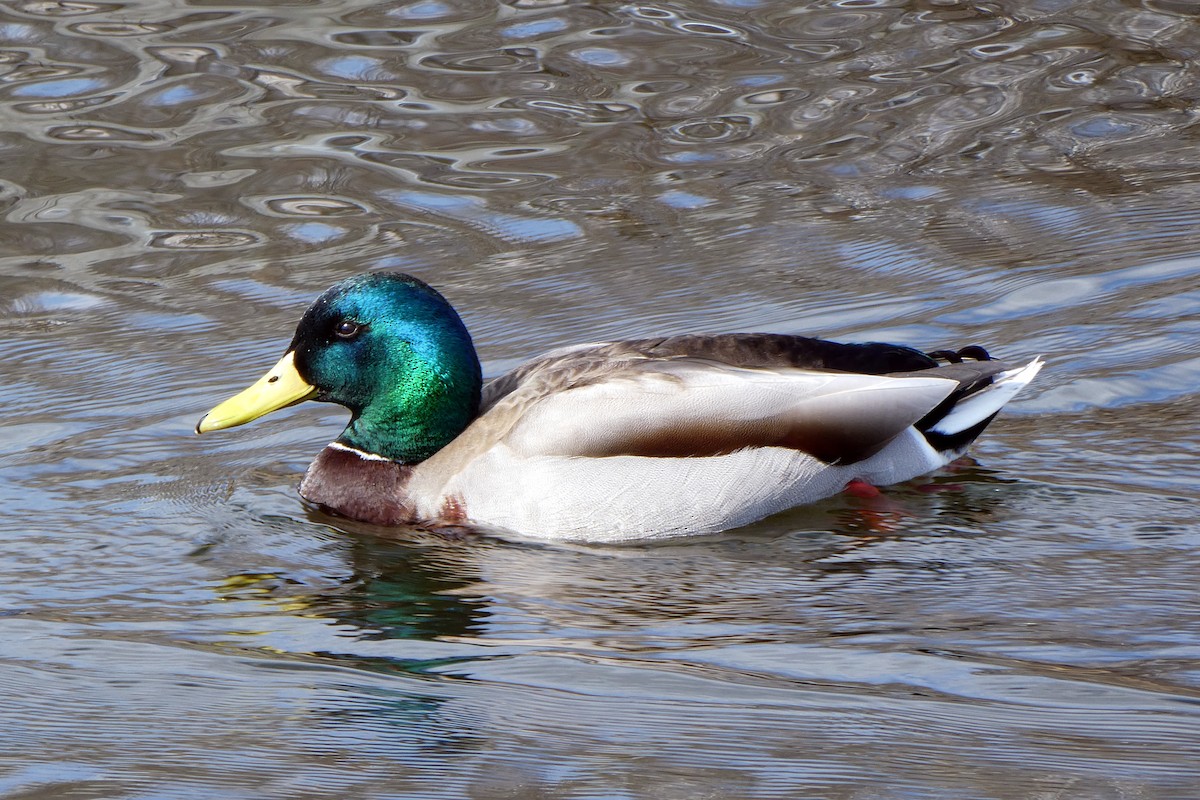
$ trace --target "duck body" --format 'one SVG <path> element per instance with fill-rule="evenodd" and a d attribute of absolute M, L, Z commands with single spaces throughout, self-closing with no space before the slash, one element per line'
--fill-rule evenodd
<path fill-rule="evenodd" d="M 553 350 L 484 385 L 466 327 L 440 295 L 410 276 L 374 272 L 336 285 L 308 310 L 285 357 L 259 383 L 209 412 L 197 431 L 230 427 L 302 399 L 330 400 L 351 407 L 352 423 L 312 463 L 299 489 L 304 499 L 342 516 L 383 525 L 478 525 L 542 539 L 595 542 L 643 541 L 720 532 L 838 493 L 853 480 L 886 486 L 928 473 L 959 457 L 1007 401 L 1038 374 L 1040 359 L 1018 368 L 989 358 L 979 347 L 932 355 L 890 344 L 845 344 L 777 334 L 725 334 L 597 343 Z"/>

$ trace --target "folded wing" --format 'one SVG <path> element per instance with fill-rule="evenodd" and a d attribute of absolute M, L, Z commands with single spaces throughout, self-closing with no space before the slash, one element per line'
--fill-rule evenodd
<path fill-rule="evenodd" d="M 776 447 L 801 451 L 828 463 L 853 463 L 873 455 L 896 436 L 928 414 L 957 388 L 957 381 L 933 377 L 897 377 L 791 369 L 747 369 L 701 359 L 679 358 L 633 362 L 607 377 L 543 396 L 529 405 L 503 439 L 508 446 L 523 456 L 553 455 L 589 457 L 631 456 L 676 457 L 724 455 L 745 448 Z"/>

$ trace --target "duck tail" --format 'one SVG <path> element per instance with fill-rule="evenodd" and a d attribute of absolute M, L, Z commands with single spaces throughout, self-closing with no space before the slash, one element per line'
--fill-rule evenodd
<path fill-rule="evenodd" d="M 1004 405 L 1033 380 L 1045 363 L 1039 355 L 1025 366 L 996 372 L 985 379 L 951 395 L 949 405 L 944 404 L 916 425 L 934 449 L 957 457 L 988 425 Z"/>

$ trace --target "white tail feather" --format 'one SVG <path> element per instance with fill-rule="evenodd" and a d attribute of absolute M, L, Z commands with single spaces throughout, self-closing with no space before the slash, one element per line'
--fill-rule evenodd
<path fill-rule="evenodd" d="M 998 411 L 1038 374 L 1045 362 L 1038 356 L 1026 366 L 999 373 L 995 376 L 993 384 L 971 395 L 955 405 L 947 415 L 930 428 L 930 432 L 946 435 L 951 435 L 962 432 L 987 419 Z"/>

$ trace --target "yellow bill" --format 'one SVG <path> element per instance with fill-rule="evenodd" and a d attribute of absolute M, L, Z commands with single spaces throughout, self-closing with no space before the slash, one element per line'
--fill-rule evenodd
<path fill-rule="evenodd" d="M 317 389 L 302 379 L 295 367 L 293 351 L 288 351 L 270 371 L 247 389 L 216 406 L 205 415 L 196 426 L 196 434 L 239 426 L 274 411 L 314 397 L 317 393 Z"/>

